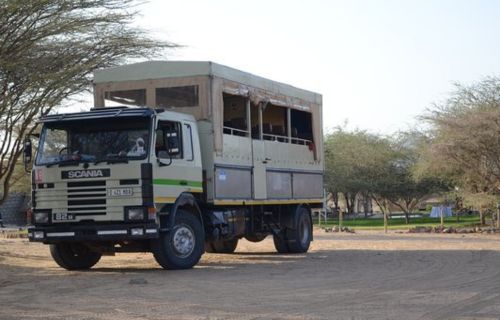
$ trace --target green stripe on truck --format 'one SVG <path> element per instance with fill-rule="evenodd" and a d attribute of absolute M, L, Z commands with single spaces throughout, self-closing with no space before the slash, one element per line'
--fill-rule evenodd
<path fill-rule="evenodd" d="M 179 180 L 174 179 L 153 179 L 153 184 L 158 185 L 180 186 L 186 186 L 193 187 L 202 188 L 202 182 L 200 181 Z"/>

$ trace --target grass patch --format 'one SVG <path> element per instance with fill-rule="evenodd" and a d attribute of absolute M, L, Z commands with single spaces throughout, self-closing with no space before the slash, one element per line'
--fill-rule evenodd
<path fill-rule="evenodd" d="M 27 229 L 23 229 L 21 230 L 0 230 L 0 238 L 26 238 L 28 237 L 28 233 Z"/>
<path fill-rule="evenodd" d="M 388 220 L 388 229 L 404 229 L 413 228 L 417 226 L 423 226 L 434 227 L 440 225 L 440 218 L 431 218 L 427 216 L 419 218 L 410 218 L 410 224 L 406 224 L 404 218 L 393 218 Z M 343 219 L 343 226 L 358 229 L 383 229 L 383 218 L 358 218 L 354 219 Z M 479 224 L 480 220 L 479 216 L 461 216 L 459 222 L 456 221 L 456 217 L 449 217 L 444 219 L 444 225 L 447 227 L 470 227 Z M 331 227 L 337 225 L 338 227 L 338 219 L 331 219 L 329 218 L 326 223 L 322 219 L 320 227 Z M 314 225 L 318 226 L 317 217 L 314 221 Z"/>

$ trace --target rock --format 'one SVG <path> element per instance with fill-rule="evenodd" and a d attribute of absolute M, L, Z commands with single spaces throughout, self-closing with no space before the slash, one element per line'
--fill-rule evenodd
<path fill-rule="evenodd" d="M 142 278 L 133 278 L 135 279 L 130 279 L 129 284 L 134 285 L 143 285 L 148 283 L 148 281 L 146 279 Z"/>
<path fill-rule="evenodd" d="M 417 226 L 414 228 L 409 230 L 410 233 L 428 233 L 433 231 L 433 229 L 431 227 Z"/>

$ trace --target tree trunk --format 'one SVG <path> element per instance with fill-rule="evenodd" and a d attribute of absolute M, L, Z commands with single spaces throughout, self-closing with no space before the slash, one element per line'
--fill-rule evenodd
<path fill-rule="evenodd" d="M 370 197 L 369 197 L 365 195 L 364 197 L 363 195 L 363 206 L 365 220 L 368 216 L 369 206 L 369 201 Z"/>
<path fill-rule="evenodd" d="M 349 209 L 351 213 L 354 213 L 354 210 L 356 202 L 356 195 L 358 194 L 350 194 L 350 207 Z"/>
<path fill-rule="evenodd" d="M 334 207 L 337 212 L 339 209 L 338 201 L 339 202 L 338 192 L 333 191 L 331 192 L 332 196 L 332 200 L 334 203 Z"/>
<path fill-rule="evenodd" d="M 384 221 L 384 233 L 387 233 L 388 231 L 388 222 L 387 213 L 384 209 L 383 213 Z"/>
<path fill-rule="evenodd" d="M 408 224 L 410 223 L 410 219 L 409 214 L 405 209 L 404 213 L 405 217 L 405 223 Z"/>
<path fill-rule="evenodd" d="M 351 207 L 350 202 L 350 198 L 348 194 L 349 193 L 344 193 L 344 197 L 346 202 L 346 210 L 348 214 L 351 213 L 350 208 Z"/>
<path fill-rule="evenodd" d="M 405 200 L 404 202 L 406 206 L 406 207 L 404 206 L 396 200 L 389 200 L 391 203 L 398 207 L 403 211 L 405 218 L 405 223 L 408 224 L 410 223 L 410 219 L 409 215 L 410 211 L 408 209 L 408 204 Z"/>

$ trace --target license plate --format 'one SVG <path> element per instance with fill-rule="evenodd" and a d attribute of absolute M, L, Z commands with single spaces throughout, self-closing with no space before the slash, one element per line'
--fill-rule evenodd
<path fill-rule="evenodd" d="M 133 195 L 133 189 L 131 188 L 115 188 L 111 189 L 108 189 L 107 194 L 112 197 L 131 196 Z"/>
<path fill-rule="evenodd" d="M 65 213 L 54 213 L 53 216 L 53 220 L 56 221 L 65 221 L 74 220 L 75 216 L 71 214 Z"/>

